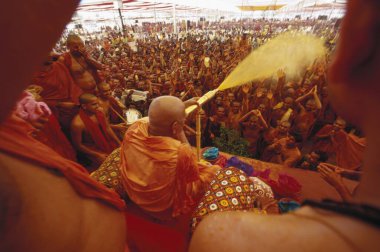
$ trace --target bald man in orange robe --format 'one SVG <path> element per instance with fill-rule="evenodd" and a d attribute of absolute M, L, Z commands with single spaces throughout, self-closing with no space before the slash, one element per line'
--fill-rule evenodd
<path fill-rule="evenodd" d="M 169 96 L 162 96 L 155 99 L 150 106 L 148 114 L 149 118 L 143 118 L 131 126 L 125 136 L 121 148 L 121 172 L 123 185 L 130 199 L 141 208 L 150 214 L 161 219 L 168 219 L 190 213 L 204 192 L 205 187 L 219 168 L 218 166 L 202 166 L 198 164 L 196 156 L 186 138 L 183 128 L 186 119 L 185 108 L 187 104 L 175 97 Z"/>

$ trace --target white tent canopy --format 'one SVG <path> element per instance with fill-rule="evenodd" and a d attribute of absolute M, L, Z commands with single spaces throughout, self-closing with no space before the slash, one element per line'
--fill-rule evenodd
<path fill-rule="evenodd" d="M 190 0 L 192 1 L 184 0 L 82 0 L 73 19 L 73 24 L 83 24 L 88 28 L 94 28 L 105 25 L 120 25 L 119 7 L 125 24 L 132 24 L 139 20 L 142 22 L 173 22 L 174 11 L 177 22 L 183 20 L 190 20 L 195 21 L 203 17 L 207 20 L 216 21 L 223 17 L 227 20 L 245 18 L 277 18 L 281 19 L 299 17 L 303 18 L 316 17 L 320 15 L 324 15 L 330 18 L 343 16 L 346 0 Z M 267 11 L 242 11 L 240 7 L 247 9 L 259 9 L 268 7 Z M 120 6 L 115 2 L 121 2 Z M 274 6 L 276 10 L 270 9 Z"/>

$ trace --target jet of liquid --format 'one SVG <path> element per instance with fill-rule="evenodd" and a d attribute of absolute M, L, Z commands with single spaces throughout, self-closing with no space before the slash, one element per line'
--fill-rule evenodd
<path fill-rule="evenodd" d="M 271 40 L 256 50 L 250 53 L 227 77 L 218 88 L 218 90 L 222 90 L 246 84 L 252 81 L 270 77 L 280 69 L 284 69 L 288 77 L 297 76 L 300 74 L 300 70 L 310 65 L 318 58 L 324 55 L 325 53 L 324 41 L 316 36 L 297 33 L 292 33 L 288 32 L 280 35 Z"/>
<path fill-rule="evenodd" d="M 256 50 L 252 52 L 241 62 L 237 66 L 227 77 L 217 89 L 209 91 L 197 101 L 201 105 L 214 96 L 217 91 L 239 86 L 249 83 L 249 82 L 266 78 L 273 76 L 279 69 L 283 69 L 286 73 L 287 77 L 299 76 L 301 71 L 299 71 L 305 67 L 310 66 L 316 59 L 325 55 L 326 51 L 323 40 L 315 36 L 288 32 L 279 35 L 268 42 Z M 198 108 L 194 105 L 186 109 L 186 113 L 188 114 Z"/>

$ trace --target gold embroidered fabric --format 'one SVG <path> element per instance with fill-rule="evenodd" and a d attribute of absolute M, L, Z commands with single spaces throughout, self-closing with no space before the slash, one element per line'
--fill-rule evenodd
<path fill-rule="evenodd" d="M 119 168 L 120 164 L 120 148 L 117 148 L 112 152 L 97 170 L 93 172 L 90 176 L 105 186 L 114 190 L 123 198 L 127 195 L 126 194 L 123 188 L 122 184 L 120 180 L 121 176 Z"/>

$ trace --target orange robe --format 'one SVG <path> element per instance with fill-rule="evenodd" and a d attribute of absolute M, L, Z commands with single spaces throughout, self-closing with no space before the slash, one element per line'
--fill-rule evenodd
<path fill-rule="evenodd" d="M 114 192 L 92 179 L 84 167 L 74 162 L 64 158 L 44 144 L 32 137 L 31 132 L 35 130 L 30 124 L 14 115 L 13 115 L 0 125 L 0 151 L 9 154 L 22 160 L 36 164 L 42 168 L 60 172 L 67 180 L 78 194 L 85 198 L 95 199 L 112 206 L 120 210 L 124 210 L 125 205 L 118 195 Z"/>
<path fill-rule="evenodd" d="M 153 213 L 162 213 L 171 209 L 171 216 L 176 217 L 182 214 L 187 214 L 191 212 L 204 192 L 205 188 L 219 167 L 199 167 L 195 154 L 190 146 L 170 137 L 158 136 L 150 136 L 148 132 L 148 118 L 143 118 L 132 125 L 128 130 L 124 138 L 121 148 L 121 164 L 120 168 L 123 186 L 131 200 L 140 207 L 146 211 Z"/>
<path fill-rule="evenodd" d="M 329 154 L 335 153 L 336 157 L 336 162 L 338 166 L 343 168 L 352 170 L 356 170 L 362 166 L 363 157 L 366 144 L 364 138 L 360 138 L 352 134 L 347 134 L 344 130 L 340 130 L 331 137 L 326 138 L 318 140 L 314 146 L 314 149 L 326 152 Z M 324 136 L 329 134 L 333 129 L 332 125 L 328 124 L 323 127 L 315 136 Z"/>
<path fill-rule="evenodd" d="M 66 133 L 69 133 L 70 124 L 73 118 L 77 113 L 77 108 L 70 109 L 68 108 L 57 107 L 56 104 L 59 102 L 72 102 L 76 104 L 79 104 L 78 98 L 83 92 L 75 83 L 67 67 L 63 63 L 59 62 L 53 62 L 51 65 L 51 69 L 47 71 L 42 71 L 35 74 L 30 84 L 38 85 L 43 88 L 41 95 L 43 99 L 48 105 L 59 121 L 63 128 Z"/>

